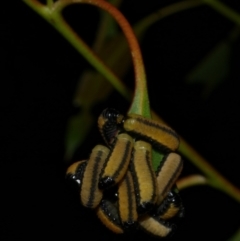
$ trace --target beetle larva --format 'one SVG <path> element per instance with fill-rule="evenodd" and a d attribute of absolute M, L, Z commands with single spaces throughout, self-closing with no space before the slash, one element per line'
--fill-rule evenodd
<path fill-rule="evenodd" d="M 168 193 L 172 188 L 180 174 L 183 166 L 183 162 L 181 158 L 178 154 L 174 153 L 170 153 L 164 157 L 158 169 L 157 174 L 158 192 L 159 190 L 158 199 L 158 204 L 160 204 L 167 195 Z"/>
<path fill-rule="evenodd" d="M 131 229 L 131 228 L 136 226 L 137 218 L 138 218 L 137 211 L 136 200 L 134 190 L 134 186 L 132 176 L 129 170 L 119 184 L 118 189 L 118 199 L 119 215 L 124 229 Z"/>
<path fill-rule="evenodd" d="M 123 133 L 118 135 L 112 151 L 107 158 L 101 173 L 100 177 L 99 186 L 101 189 L 105 189 L 110 187 L 118 183 L 123 177 L 127 170 L 131 157 L 132 148 L 133 144 L 133 140 L 132 137 L 127 134 Z"/>
<path fill-rule="evenodd" d="M 152 157 L 151 153 L 152 149 L 150 144 L 144 141 L 137 141 L 134 145 L 133 157 L 131 163 L 131 170 L 133 174 L 134 179 L 135 191 L 137 199 L 138 213 L 143 213 L 148 211 L 152 208 L 156 201 L 157 197 L 157 187 L 156 176 L 152 166 Z"/>
<path fill-rule="evenodd" d="M 102 198 L 102 192 L 103 191 L 98 188 L 99 175 L 102 169 L 104 163 L 109 153 L 109 149 L 107 147 L 100 145 L 98 145 L 93 148 L 90 157 L 88 161 L 83 175 L 80 191 L 80 195 L 81 203 L 86 207 L 91 208 L 95 208 L 100 202 Z"/>
<path fill-rule="evenodd" d="M 175 131 L 166 125 L 160 123 L 156 121 L 142 117 L 141 115 L 133 114 L 129 114 L 125 121 L 124 122 L 124 129 L 128 132 L 140 137 L 141 138 L 149 142 L 155 146 L 157 148 L 161 150 L 175 151 L 178 148 L 179 144 L 179 138 Z"/>

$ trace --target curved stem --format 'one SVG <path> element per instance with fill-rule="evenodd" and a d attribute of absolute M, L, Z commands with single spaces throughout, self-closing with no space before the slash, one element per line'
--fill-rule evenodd
<path fill-rule="evenodd" d="M 61 13 L 62 10 L 67 6 L 74 3 L 84 3 L 94 5 L 110 13 L 113 18 L 117 21 L 121 28 L 128 42 L 130 49 L 132 57 L 134 67 L 135 75 L 135 92 L 133 101 L 128 113 L 136 113 L 142 115 L 146 117 L 151 117 L 150 110 L 149 101 L 147 89 L 145 70 L 139 45 L 135 35 L 130 25 L 126 19 L 119 10 L 107 2 L 100 0 L 60 0 L 54 4 L 52 10 L 54 12 Z"/>
<path fill-rule="evenodd" d="M 237 201 L 240 202 L 240 190 L 231 183 L 224 177 L 215 169 L 202 157 L 183 139 L 181 137 L 181 143 L 180 145 L 182 154 L 187 157 L 193 157 L 195 158 L 191 158 L 191 162 L 201 170 L 206 176 L 208 180 L 209 185 L 224 192 L 233 198 Z"/>
<path fill-rule="evenodd" d="M 133 27 L 135 33 L 138 37 L 138 39 L 142 36 L 149 27 L 158 21 L 164 18 L 172 15 L 179 12 L 196 7 L 200 6 L 204 4 L 202 0 L 185 0 L 183 1 L 177 2 L 157 10 L 153 13 L 142 19 Z"/>
<path fill-rule="evenodd" d="M 240 25 L 240 14 L 234 10 L 229 7 L 225 4 L 217 0 L 201 0 L 205 3 L 210 6 L 215 10 L 220 13 L 228 19 L 239 25 Z"/>

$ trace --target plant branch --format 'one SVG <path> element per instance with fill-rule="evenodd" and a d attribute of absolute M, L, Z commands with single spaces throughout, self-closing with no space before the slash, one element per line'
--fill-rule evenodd
<path fill-rule="evenodd" d="M 35 0 L 22 0 L 46 20 L 56 29 L 57 29 L 80 54 L 84 56 L 87 61 L 99 71 L 120 93 L 125 99 L 131 100 L 131 91 L 126 88 L 125 86 L 118 78 L 101 60 L 91 49 L 74 31 L 67 23 L 60 14 L 54 13 L 48 8 Z"/>
<path fill-rule="evenodd" d="M 182 138 L 181 139 L 181 144 L 180 142 L 181 149 L 181 153 L 188 158 L 190 157 L 191 158 L 191 162 L 196 166 L 206 175 L 209 185 L 224 192 L 233 198 L 237 201 L 240 202 L 240 190 L 231 183 L 224 177 L 215 169 L 198 153 Z"/>
<path fill-rule="evenodd" d="M 203 2 L 212 7 L 212 8 L 226 17 L 230 20 L 239 25 L 240 25 L 240 14 L 227 6 L 227 5 L 220 2 L 221 1 L 213 0 L 202 0 Z"/>
<path fill-rule="evenodd" d="M 51 8 L 53 4 L 53 0 L 47 0 L 47 4 L 48 8 Z"/>

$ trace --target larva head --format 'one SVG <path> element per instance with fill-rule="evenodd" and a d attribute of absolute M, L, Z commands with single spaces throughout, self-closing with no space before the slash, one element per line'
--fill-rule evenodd
<path fill-rule="evenodd" d="M 103 138 L 108 145 L 112 143 L 112 142 L 115 138 L 121 127 L 120 127 L 123 121 L 124 117 L 120 112 L 112 108 L 106 108 L 101 114 L 98 119 L 98 126 L 101 134 Z"/>
<path fill-rule="evenodd" d="M 117 110 L 113 108 L 108 108 L 104 109 L 99 117 L 98 122 L 99 127 L 100 129 L 107 123 L 114 125 L 118 125 L 122 123 L 123 121 L 124 116 Z"/>
<path fill-rule="evenodd" d="M 82 160 L 84 161 L 79 161 L 74 163 L 70 166 L 68 168 L 66 172 L 66 179 L 71 180 L 69 181 L 73 181 L 78 185 L 80 185 L 82 181 L 83 173 L 85 169 L 86 165 L 86 160 Z"/>
<path fill-rule="evenodd" d="M 164 220 L 168 220 L 176 217 L 177 218 L 182 218 L 184 215 L 184 209 L 181 200 L 180 196 L 175 190 L 171 190 L 163 201 L 157 209 L 156 211 L 155 209 L 155 215 L 159 217 Z"/>

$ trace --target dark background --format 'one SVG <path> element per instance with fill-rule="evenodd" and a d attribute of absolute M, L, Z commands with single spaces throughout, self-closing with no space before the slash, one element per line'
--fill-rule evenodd
<path fill-rule="evenodd" d="M 3 240 L 18 240 L 22 238 L 68 238 L 68 239 L 123 240 L 123 236 L 113 234 L 102 225 L 93 212 L 83 209 L 80 205 L 77 194 L 73 192 L 67 187 L 64 177 L 66 166 L 63 161 L 65 128 L 68 118 L 77 111 L 72 105 L 72 98 L 79 75 L 85 69 L 91 67 L 53 28 L 21 1 L 12 3 L 8 2 L 1 10 L 0 36 L 2 116 L 2 141 L 0 169 L 1 175 L 1 218 L 2 222 L 0 234 Z M 149 28 L 142 45 L 143 56 L 146 67 L 151 105 L 168 123 L 229 180 L 237 186 L 240 186 L 239 172 L 239 102 L 240 98 L 238 84 L 240 76 L 239 67 L 240 44 L 239 39 L 232 45 L 230 72 L 227 78 L 217 86 L 208 98 L 202 98 L 203 85 L 199 84 L 188 85 L 184 80 L 188 72 L 218 43 L 228 35 L 233 28 L 234 24 L 207 6 L 202 6 L 166 18 Z M 218 191 L 207 187 L 197 187 L 182 191 L 181 195 L 186 209 L 186 216 L 172 240 L 225 240 L 233 234 L 239 226 L 240 205 L 234 200 Z M 78 15 L 74 13 L 68 16 L 75 24 L 83 37 L 90 45 L 93 41 L 98 19 L 98 10 L 89 6 L 80 6 Z M 121 9 L 132 24 L 161 6 L 166 6 L 175 1 L 143 1 L 125 1 Z M 115 91 L 106 103 L 100 103 L 93 108 L 93 114 L 97 117 L 102 109 L 111 105 L 126 112 L 129 104 Z M 95 126 L 83 146 L 78 151 L 74 161 L 86 158 L 92 147 L 101 140 Z M 187 159 L 182 176 L 200 172 Z M 151 237 L 140 232 L 132 236 L 124 236 L 124 240 L 137 239 L 150 241 Z M 240 12 L 239 4 L 235 1 L 228 1 L 229 6 Z M 132 83 L 133 75 L 131 70 L 124 81 Z"/>

